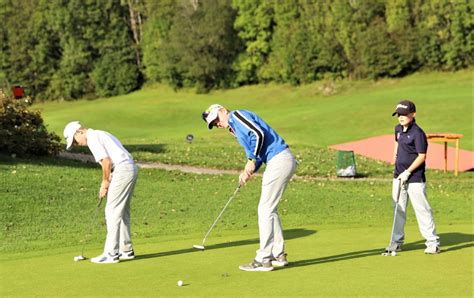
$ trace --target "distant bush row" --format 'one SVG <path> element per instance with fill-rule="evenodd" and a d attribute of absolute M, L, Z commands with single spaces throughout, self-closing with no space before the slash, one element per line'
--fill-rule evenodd
<path fill-rule="evenodd" d="M 327 78 L 363 78 L 398 77 L 421 70 L 455 70 L 468 67 L 473 64 L 472 0 L 288 0 L 99 0 L 95 1 L 73 0 L 31 1 L 0 0 L 0 16 L 3 21 L 0 30 L 0 69 L 12 84 L 20 84 L 28 87 L 30 94 L 39 99 L 71 99 L 122 94 L 141 87 L 146 82 L 163 82 L 176 88 L 192 86 L 202 93 L 214 88 L 222 88 L 269 82 L 299 84 Z"/>

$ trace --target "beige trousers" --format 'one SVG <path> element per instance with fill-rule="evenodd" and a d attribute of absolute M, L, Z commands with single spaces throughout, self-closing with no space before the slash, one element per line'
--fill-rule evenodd
<path fill-rule="evenodd" d="M 119 251 L 129 251 L 133 249 L 131 238 L 131 230 L 130 232 L 131 222 L 130 205 L 138 174 L 138 167 L 134 164 L 119 164 L 114 169 L 107 196 L 107 201 L 105 209 L 105 214 L 107 229 L 107 234 L 104 248 L 104 252 L 115 256 Z"/>
<path fill-rule="evenodd" d="M 406 221 L 407 208 L 408 198 L 409 198 L 415 212 L 418 224 L 419 230 L 425 240 L 426 240 L 425 245 L 428 246 L 435 245 L 439 246 L 440 242 L 436 230 L 434 219 L 430 205 L 427 199 L 425 183 L 408 183 L 406 188 L 402 187 L 399 200 L 395 222 L 392 242 L 403 244 L 405 237 L 404 229 Z M 395 208 L 396 196 L 400 181 L 397 179 L 393 179 L 392 192 L 393 202 Z"/>
<path fill-rule="evenodd" d="M 258 207 L 258 217 L 260 244 L 255 260 L 261 262 L 265 259 L 270 259 L 273 257 L 277 257 L 284 252 L 284 241 L 281 223 L 277 210 L 280 201 L 285 189 L 293 174 L 296 168 L 296 161 L 290 150 L 286 149 L 272 158 L 267 164 L 262 180 L 262 188 L 261 195 Z"/>

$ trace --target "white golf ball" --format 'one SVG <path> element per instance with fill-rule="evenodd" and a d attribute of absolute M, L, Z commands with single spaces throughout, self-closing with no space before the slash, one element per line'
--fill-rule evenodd
<path fill-rule="evenodd" d="M 177 283 L 177 285 L 181 287 L 183 285 L 183 281 L 181 280 L 180 279 Z"/>
<path fill-rule="evenodd" d="M 76 255 L 76 257 L 74 257 L 74 261 L 77 261 L 75 262 L 79 261 L 79 259 Z"/>
<path fill-rule="evenodd" d="M 397 255 L 396 251 L 392 251 L 391 254 L 392 256 L 396 256 Z"/>

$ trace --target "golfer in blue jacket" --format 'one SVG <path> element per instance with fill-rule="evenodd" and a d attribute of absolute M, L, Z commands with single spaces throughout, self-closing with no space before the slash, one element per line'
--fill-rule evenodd
<path fill-rule="evenodd" d="M 258 218 L 260 242 L 260 246 L 253 262 L 239 266 L 242 271 L 272 271 L 274 266 L 288 266 L 287 255 L 284 250 L 284 241 L 281 224 L 277 209 L 284 191 L 296 168 L 296 161 L 288 146 L 282 138 L 265 122 L 257 115 L 251 111 L 243 110 L 230 111 L 218 104 L 213 104 L 202 115 L 210 130 L 215 126 L 219 128 L 228 129 L 231 134 L 235 136 L 240 144 L 245 150 L 248 159 L 244 169 L 238 178 L 241 185 L 245 184 L 260 167 L 265 162 L 266 168 L 263 174 L 261 195 L 258 207 Z"/>

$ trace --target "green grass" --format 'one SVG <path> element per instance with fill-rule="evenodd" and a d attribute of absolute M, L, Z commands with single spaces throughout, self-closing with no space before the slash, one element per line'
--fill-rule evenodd
<path fill-rule="evenodd" d="M 472 123 L 472 70 L 465 70 L 454 73 L 440 73 L 416 74 L 403 79 L 386 79 L 375 82 L 369 81 L 338 81 L 333 83 L 334 95 L 324 95 L 320 89 L 330 82 L 320 82 L 299 87 L 279 85 L 252 86 L 224 91 L 217 91 L 204 95 L 197 95 L 191 90 L 176 92 L 166 86 L 156 86 L 127 95 L 99 100 L 37 104 L 34 108 L 40 109 L 50 129 L 61 135 L 65 124 L 72 120 L 80 120 L 87 126 L 106 130 L 114 133 L 126 144 L 166 145 L 184 141 L 186 135 L 192 133 L 197 139 L 213 144 L 220 143 L 224 145 L 236 142 L 223 131 L 218 132 L 206 130 L 200 114 L 209 104 L 217 102 L 225 105 L 231 109 L 245 108 L 255 111 L 268 122 L 292 145 L 306 145 L 314 147 L 325 147 L 336 144 L 384 134 L 392 134 L 396 121 L 391 115 L 397 102 L 402 99 L 411 98 L 417 105 L 417 120 L 426 132 L 439 132 L 462 133 L 461 149 L 474 150 Z"/>
<path fill-rule="evenodd" d="M 32 161 L 19 159 L 10 160 L 3 158 L 0 167 L 0 177 L 6 186 L 0 194 L 0 224 L 1 229 L 0 252 L 40 250 L 80 244 L 89 230 L 97 196 L 101 173 L 98 166 L 82 164 L 78 162 L 57 160 L 49 158 Z M 133 203 L 133 236 L 139 239 L 182 233 L 199 233 L 206 230 L 237 185 L 237 177 L 230 175 L 200 175 L 141 168 Z M 308 178 L 293 180 L 280 206 L 281 219 L 290 226 L 321 224 L 327 225 L 372 226 L 386 225 L 391 222 L 390 180 L 361 181 L 355 180 L 312 180 Z M 471 221 L 472 191 L 472 179 L 455 180 L 434 178 L 429 180 L 427 192 L 438 224 L 466 223 Z M 236 197 L 220 225 L 222 230 L 237 231 L 257 228 L 256 215 L 261 177 L 255 177 Z M 96 222 L 94 227 L 105 229 L 102 213 Z M 101 242 L 103 234 L 95 234 L 94 238 L 86 237 L 89 242 Z M 409 223 L 416 224 L 413 214 L 409 219 Z"/>
<path fill-rule="evenodd" d="M 418 106 L 417 120 L 426 132 L 447 132 L 465 134 L 460 143 L 462 149 L 473 150 L 472 107 L 472 74 L 470 69 L 456 73 L 440 73 L 418 74 L 402 79 L 389 79 L 377 81 L 340 81 L 333 83 L 323 82 L 297 87 L 281 85 L 253 86 L 224 91 L 218 91 L 205 95 L 196 95 L 190 90 L 175 92 L 164 86 L 156 86 L 124 96 L 91 101 L 62 102 L 39 104 L 32 107 L 41 110 L 49 128 L 61 135 L 64 125 L 71 120 L 81 120 L 84 125 L 111 132 L 119 138 L 138 160 L 228 169 L 241 169 L 245 161 L 243 150 L 227 132 L 215 129 L 208 131 L 199 115 L 210 103 L 219 102 L 232 109 L 243 108 L 254 110 L 268 122 L 285 138 L 300 162 L 299 174 L 304 175 L 328 177 L 334 176 L 335 152 L 326 146 L 384 134 L 392 134 L 397 121 L 391 115 L 395 105 L 402 98 L 412 98 Z M 392 169 L 390 165 L 357 156 L 358 171 L 361 175 L 371 177 L 390 177 Z M 322 94 L 321 87 L 330 84 L 335 92 L 329 96 Z M 192 133 L 196 137 L 190 145 L 185 140 L 186 135 Z"/>
<path fill-rule="evenodd" d="M 217 230 L 209 240 L 206 252 L 193 251 L 191 246 L 201 240 L 200 235 L 188 235 L 162 236 L 136 242 L 138 256 L 136 260 L 123 262 L 116 265 L 96 265 L 89 262 L 73 262 L 72 257 L 78 254 L 79 247 L 55 249 L 47 254 L 28 253 L 1 260 L 0 279 L 2 286 L 2 296 L 18 295 L 25 296 L 188 296 L 218 297 L 227 296 L 251 297 L 260 296 L 283 296 L 287 297 L 304 296 L 448 296 L 453 297 L 470 296 L 472 292 L 472 226 L 467 225 L 444 225 L 438 226 L 442 238 L 445 242 L 443 254 L 435 256 L 423 255 L 423 243 L 418 236 L 416 226 L 408 226 L 406 251 L 402 252 L 396 257 L 380 257 L 381 248 L 386 244 L 389 227 L 334 228 L 323 225 L 291 227 L 287 225 L 285 232 L 287 237 L 286 246 L 292 266 L 269 273 L 249 273 L 238 270 L 238 265 L 250 261 L 257 246 L 256 231 L 224 232 Z M 90 257 L 100 253 L 101 247 L 95 246 L 86 250 L 85 254 Z M 176 283 L 182 279 L 185 285 L 179 288 Z"/>
<path fill-rule="evenodd" d="M 1 245 L 0 250 L 0 295 L 5 296 L 99 296 L 254 296 L 258 293 L 270 296 L 370 296 L 469 296 L 472 292 L 472 181 L 468 179 L 448 180 L 433 178 L 428 185 L 428 192 L 442 244 L 443 253 L 437 256 L 423 256 L 424 246 L 411 208 L 408 213 L 406 250 L 395 257 L 381 257 L 380 253 L 389 238 L 392 219 L 389 180 L 320 180 L 298 179 L 291 182 L 279 209 L 283 225 L 291 266 L 268 274 L 250 274 L 238 270 L 238 265 L 251 260 L 258 245 L 256 211 L 260 180 L 257 176 L 237 195 L 208 239 L 205 252 L 193 251 L 191 246 L 201 242 L 203 235 L 235 188 L 236 177 L 232 175 L 200 175 L 141 168 L 132 207 L 132 231 L 138 259 L 109 266 L 94 265 L 88 261 L 74 263 L 72 258 L 80 253 L 82 240 L 86 239 L 85 256 L 90 258 L 101 253 L 106 228 L 101 217 L 90 228 L 100 177 L 99 167 L 77 162 L 50 158 L 31 160 L 1 157 L 0 178 L 8 186 L 0 192 Z M 396 280 L 395 274 L 403 274 L 403 288 Z M 176 286 L 177 280 L 184 280 L 185 287 Z M 261 288 L 268 283 L 272 286 Z"/>
<path fill-rule="evenodd" d="M 357 156 L 358 173 L 367 179 L 334 179 L 335 153 L 326 146 L 392 132 L 396 121 L 390 115 L 398 99 L 410 97 L 418 104 L 417 120 L 427 132 L 462 133 L 461 147 L 473 151 L 471 70 L 461 72 L 418 74 L 399 80 L 322 82 L 295 88 L 281 85 L 253 86 L 196 96 L 191 89 L 176 93 L 164 86 L 156 86 L 124 96 L 92 101 L 62 102 L 38 104 L 33 107 L 41 109 L 48 127 L 60 134 L 67 121 L 80 120 L 87 126 L 112 132 L 119 138 L 138 160 L 231 169 L 241 169 L 245 161 L 242 148 L 225 131 L 208 131 L 200 117 L 201 111 L 215 101 L 232 108 L 245 108 L 256 111 L 287 140 L 300 163 L 296 178 L 290 184 L 279 209 L 287 241 L 286 246 L 292 266 L 269 274 L 249 274 L 238 270 L 238 265 L 251 260 L 258 246 L 257 209 L 261 178 L 256 176 L 238 194 L 208 239 L 206 252 L 193 252 L 190 246 L 197 245 L 237 185 L 236 175 L 200 175 L 141 168 L 132 207 L 132 232 L 138 259 L 110 266 L 97 266 L 88 262 L 72 262 L 84 242 L 87 258 L 100 253 L 106 235 L 102 208 L 98 220 L 92 222 L 101 174 L 99 166 L 56 158 L 15 158 L 0 155 L 0 296 L 96 296 L 100 295 L 155 296 L 354 296 L 472 296 L 472 198 L 473 172 L 461 173 L 458 177 L 438 171 L 427 171 L 427 191 L 441 239 L 443 253 L 437 256 L 423 256 L 423 244 L 411 206 L 408 213 L 406 250 L 395 258 L 380 257 L 380 250 L 387 245 L 393 218 L 390 196 L 392 166 Z M 190 145 L 184 139 L 189 132 L 196 137 Z M 334 95 L 326 96 L 322 90 L 328 85 Z M 185 287 L 176 287 L 176 281 L 184 279 Z"/>

